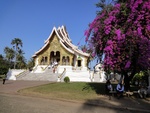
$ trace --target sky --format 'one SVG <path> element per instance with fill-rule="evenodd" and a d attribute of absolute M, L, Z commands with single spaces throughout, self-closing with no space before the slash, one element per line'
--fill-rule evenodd
<path fill-rule="evenodd" d="M 71 39 L 73 44 L 76 45 L 80 42 L 80 45 L 86 44 L 85 43 L 84 31 L 88 28 L 88 24 L 92 22 L 96 16 L 96 11 L 100 10 L 94 5 L 100 1 L 98 0 L 0 0 L 0 54 L 5 55 L 4 52 L 4 48 L 7 46 L 11 48 L 12 48 L 11 41 L 15 38 L 19 38 L 22 40 L 23 44 L 22 50 L 23 50 L 25 54 L 24 55 L 27 60 L 29 60 L 32 56 L 37 51 L 44 45 L 44 41 L 48 38 L 54 26 L 58 28 L 58 27 L 63 25 L 66 26 L 69 35 Z"/>

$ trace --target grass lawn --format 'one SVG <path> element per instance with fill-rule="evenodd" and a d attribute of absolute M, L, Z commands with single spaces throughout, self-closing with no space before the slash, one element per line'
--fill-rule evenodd
<path fill-rule="evenodd" d="M 95 99 L 101 97 L 99 96 L 105 94 L 105 84 L 103 83 L 91 83 L 77 82 L 73 82 L 71 83 L 51 83 L 44 85 L 28 88 L 20 90 L 17 92 L 27 95 L 38 96 L 42 96 L 52 98 L 60 98 L 72 100 L 78 100 Z"/>
<path fill-rule="evenodd" d="M 105 83 L 93 83 L 77 82 L 73 82 L 69 83 L 51 83 L 44 85 L 28 88 L 17 91 L 22 94 L 35 96 L 39 96 L 49 98 L 56 98 L 72 100 L 81 100 L 98 99 L 101 95 L 105 95 Z M 116 86 L 116 84 L 113 84 L 114 89 Z"/>

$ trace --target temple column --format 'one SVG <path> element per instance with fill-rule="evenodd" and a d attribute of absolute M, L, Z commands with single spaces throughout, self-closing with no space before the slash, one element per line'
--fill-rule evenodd
<path fill-rule="evenodd" d="M 70 66 L 72 66 L 73 62 L 72 61 L 72 57 L 70 57 Z"/>
<path fill-rule="evenodd" d="M 60 55 L 60 64 L 58 65 L 62 65 L 62 55 Z"/>
<path fill-rule="evenodd" d="M 48 55 L 48 62 L 47 60 L 49 66 L 50 64 L 50 55 Z"/>
<path fill-rule="evenodd" d="M 41 59 L 43 58 L 39 57 L 39 65 L 41 65 Z"/>

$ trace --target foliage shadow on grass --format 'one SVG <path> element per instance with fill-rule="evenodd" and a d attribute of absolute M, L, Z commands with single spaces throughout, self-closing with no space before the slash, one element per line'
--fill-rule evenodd
<path fill-rule="evenodd" d="M 84 86 L 82 90 L 89 90 L 90 88 L 96 92 L 98 94 L 105 95 L 106 93 L 105 87 L 106 83 L 86 83 L 86 85 Z M 114 90 L 116 88 L 116 84 L 112 84 Z"/>
<path fill-rule="evenodd" d="M 98 94 L 105 94 L 105 83 L 86 83 L 86 84 L 83 88 L 82 90 L 89 90 L 90 88 L 96 92 Z"/>

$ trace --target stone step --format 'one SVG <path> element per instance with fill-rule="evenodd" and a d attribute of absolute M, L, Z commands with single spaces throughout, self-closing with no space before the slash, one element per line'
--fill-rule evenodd
<path fill-rule="evenodd" d="M 17 80 L 38 80 L 41 81 L 39 80 L 50 81 L 55 81 L 56 83 L 58 76 L 58 74 L 57 73 L 53 73 L 50 71 L 48 71 L 44 73 L 29 73 L 22 77 L 18 77 Z"/>

